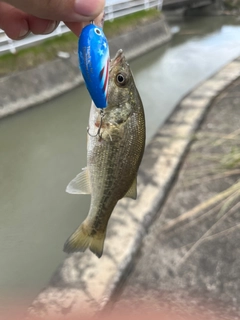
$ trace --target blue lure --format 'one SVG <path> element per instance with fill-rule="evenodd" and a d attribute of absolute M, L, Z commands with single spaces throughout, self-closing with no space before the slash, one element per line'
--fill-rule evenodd
<path fill-rule="evenodd" d="M 97 108 L 103 109 L 107 107 L 107 97 L 109 73 L 109 48 L 107 40 L 101 28 L 94 25 L 94 24 L 90 24 L 84 27 L 80 36 L 78 50 L 79 58 L 79 62 L 80 68 L 88 90 L 93 101 Z"/>

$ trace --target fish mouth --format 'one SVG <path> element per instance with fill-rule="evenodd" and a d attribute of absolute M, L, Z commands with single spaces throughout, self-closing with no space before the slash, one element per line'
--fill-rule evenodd
<path fill-rule="evenodd" d="M 112 64 L 112 65 L 116 65 L 120 63 L 124 63 L 126 60 L 125 56 L 122 49 L 119 49 L 116 54 L 114 58 L 111 60 Z"/>

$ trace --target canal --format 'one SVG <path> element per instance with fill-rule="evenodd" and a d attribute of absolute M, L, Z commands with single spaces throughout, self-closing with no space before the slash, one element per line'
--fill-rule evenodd
<path fill-rule="evenodd" d="M 82 86 L 49 102 L 1 120 L 0 125 L 0 182 L 0 253 L 0 298 L 23 299 L 29 304 L 34 297 L 48 282 L 54 271 L 66 256 L 61 249 L 66 239 L 75 229 L 88 213 L 90 197 L 65 194 L 65 188 L 68 183 L 86 164 L 86 131 L 90 101 L 87 90 Z M 171 42 L 131 62 L 133 73 L 145 107 L 147 130 L 147 142 L 151 139 L 156 131 L 172 111 L 177 102 L 192 88 L 211 75 L 228 62 L 240 55 L 240 27 L 236 18 L 230 17 L 208 17 L 210 18 L 175 19 L 170 26 L 176 31 Z"/>

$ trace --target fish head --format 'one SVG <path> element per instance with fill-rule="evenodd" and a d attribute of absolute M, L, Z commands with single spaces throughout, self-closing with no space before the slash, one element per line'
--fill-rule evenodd
<path fill-rule="evenodd" d="M 128 103 L 132 104 L 134 97 L 134 93 L 136 92 L 136 88 L 131 70 L 129 65 L 126 59 L 122 49 L 119 49 L 115 57 L 111 60 L 110 67 L 109 75 L 108 94 L 108 108 L 106 109 L 114 108 L 118 105 L 119 106 L 124 106 L 124 104 Z"/>

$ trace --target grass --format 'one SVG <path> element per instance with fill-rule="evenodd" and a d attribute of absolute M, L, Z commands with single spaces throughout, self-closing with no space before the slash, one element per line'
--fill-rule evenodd
<path fill-rule="evenodd" d="M 116 19 L 112 22 L 110 21 L 106 21 L 104 25 L 104 32 L 107 37 L 107 38 L 111 38 L 122 33 L 124 31 L 128 31 L 133 29 L 142 24 L 147 23 L 152 20 L 159 18 L 160 12 L 156 9 L 150 9 L 146 11 L 140 11 L 133 14 L 121 17 Z"/>
<path fill-rule="evenodd" d="M 200 183 L 205 182 L 216 180 L 226 177 L 237 175 L 240 173 L 240 149 L 239 145 L 240 133 L 240 128 L 228 134 L 210 133 L 209 132 L 205 133 L 199 133 L 194 137 L 197 142 L 195 149 L 193 145 L 194 152 L 191 155 L 191 159 L 194 160 L 200 158 L 205 161 L 204 163 L 200 163 L 198 167 L 189 168 L 184 182 L 184 187 L 192 187 Z M 215 149 L 214 153 L 210 152 L 206 153 L 202 153 L 201 148 L 206 145 Z"/>
<path fill-rule="evenodd" d="M 0 56 L 0 77 L 7 74 L 24 70 L 31 68 L 40 64 L 46 61 L 49 61 L 55 59 L 58 51 L 64 51 L 71 52 L 77 49 L 77 39 L 75 35 L 69 32 L 68 33 L 56 38 L 47 40 L 33 47 L 28 48 L 20 50 L 15 54 L 8 54 Z"/>
<path fill-rule="evenodd" d="M 221 163 L 222 166 L 227 168 L 230 169 L 240 169 L 240 148 L 236 146 L 235 146 L 231 149 L 230 153 L 223 156 L 220 163 Z"/>
<path fill-rule="evenodd" d="M 226 8 L 227 9 L 231 10 L 232 9 L 239 9 L 240 7 L 240 1 L 238 0 L 224 0 L 223 3 Z"/>
<path fill-rule="evenodd" d="M 46 61 L 52 60 L 56 58 L 59 51 L 74 52 L 77 48 L 77 37 L 72 33 L 70 32 L 57 37 L 45 41 L 38 44 L 33 47 L 26 48 L 19 51 L 14 55 L 9 53 L 4 55 L 0 56 L 0 77 L 9 74 L 32 68 Z M 156 9 L 148 9 L 150 10 L 137 12 L 133 14 L 122 17 L 116 19 L 112 22 L 106 21 L 104 25 L 104 32 L 108 39 L 133 29 L 140 25 L 159 18 L 160 12 Z"/>
<path fill-rule="evenodd" d="M 205 241 L 226 235 L 240 227 L 240 224 L 231 225 L 230 220 L 232 216 L 239 212 L 240 208 L 240 149 L 239 145 L 240 137 L 240 128 L 228 134 L 222 135 L 219 139 L 219 133 L 201 133 L 197 134 L 195 140 L 200 142 L 204 139 L 203 143 L 208 146 L 210 152 L 215 152 L 209 154 L 202 150 L 202 145 L 197 143 L 195 150 L 198 152 L 193 152 L 190 157 L 193 164 L 196 158 L 202 159 L 201 164 L 197 167 L 187 167 L 184 176 L 184 186 L 190 189 L 197 185 L 205 184 L 207 190 L 211 191 L 211 185 L 214 181 L 219 180 L 220 186 L 225 179 L 231 176 L 236 176 L 235 182 L 227 188 L 194 206 L 194 207 L 173 219 L 170 220 L 158 231 L 167 233 L 173 231 L 178 228 L 184 228 L 193 224 L 200 223 L 200 220 L 205 219 L 211 220 L 210 216 L 215 216 L 214 221 L 210 227 L 205 231 L 197 241 L 188 244 L 184 246 L 185 252 L 179 261 L 177 267 L 181 268 L 194 251 Z M 222 225 L 226 226 L 224 229 Z M 204 135 L 206 134 L 208 139 Z"/>
<path fill-rule="evenodd" d="M 223 239 L 240 228 L 240 223 L 237 223 L 240 210 L 240 128 L 227 134 L 221 134 L 207 131 L 197 133 L 195 137 L 195 145 L 192 149 L 192 153 L 189 156 L 181 181 L 183 188 L 187 188 L 188 191 L 197 186 L 202 185 L 202 188 L 196 188 L 197 191 L 202 190 L 204 195 L 209 192 L 212 196 L 206 198 L 204 196 L 200 202 L 195 204 L 191 209 L 184 212 L 172 219 L 167 220 L 159 230 L 159 234 L 163 233 L 167 234 L 173 232 L 173 237 L 175 231 L 186 232 L 186 230 L 191 230 L 191 227 L 201 229 L 197 238 L 193 237 L 194 241 L 186 243 L 178 249 L 181 250 L 181 257 L 176 263 L 177 270 L 182 270 L 186 265 L 187 260 L 202 244 L 215 239 Z M 205 220 L 205 227 L 203 228 L 202 220 Z M 229 180 L 230 176 L 235 178 Z M 190 201 L 187 197 L 186 201 Z"/>

